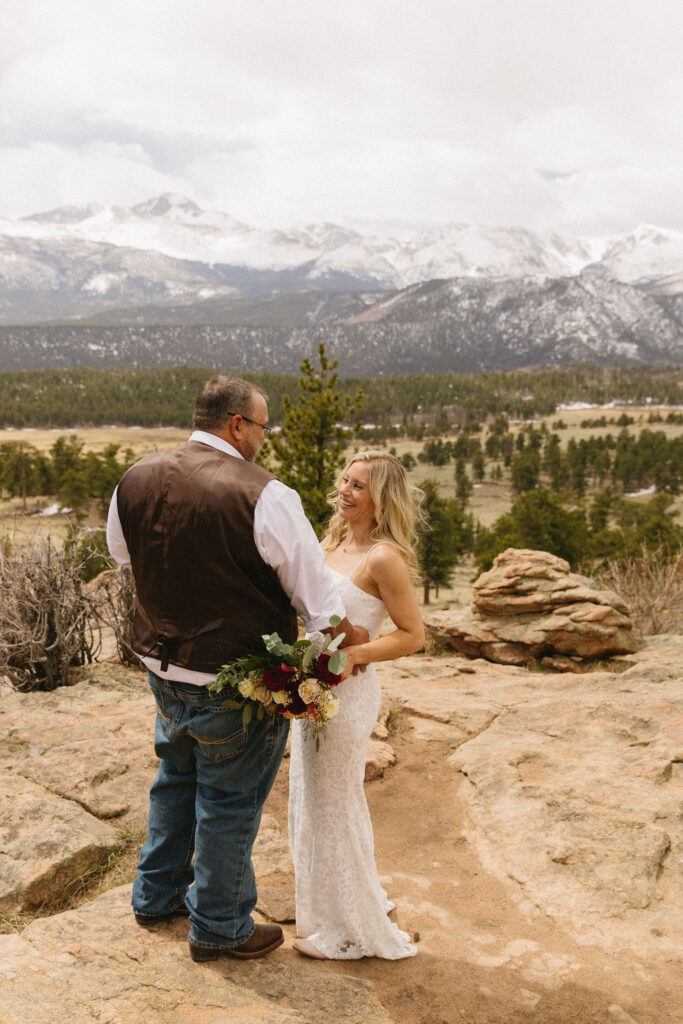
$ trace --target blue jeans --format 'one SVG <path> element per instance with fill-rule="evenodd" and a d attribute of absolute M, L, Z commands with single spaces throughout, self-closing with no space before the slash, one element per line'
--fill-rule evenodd
<path fill-rule="evenodd" d="M 186 904 L 190 912 L 190 939 L 196 944 L 232 948 L 245 942 L 255 930 L 251 912 L 256 904 L 256 889 L 251 854 L 261 818 L 262 807 L 276 777 L 286 742 L 290 722 L 279 715 L 258 721 L 255 715 L 245 730 L 240 711 L 223 708 L 220 696 L 210 694 L 205 687 L 165 680 L 148 671 L 148 684 L 156 700 L 155 750 L 161 764 L 151 790 L 148 837 L 142 849 L 132 899 L 135 912 L 160 916 Z"/>

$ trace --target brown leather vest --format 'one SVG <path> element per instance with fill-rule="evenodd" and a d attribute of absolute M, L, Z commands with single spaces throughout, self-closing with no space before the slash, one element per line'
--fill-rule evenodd
<path fill-rule="evenodd" d="M 277 631 L 286 642 L 294 642 L 297 634 L 296 615 L 274 571 L 259 555 L 253 536 L 255 506 L 262 491 L 273 476 L 263 468 L 197 441 L 190 441 L 180 447 L 148 456 L 127 470 L 117 488 L 118 513 L 130 555 L 137 593 L 133 645 L 138 654 L 159 658 L 164 669 L 169 662 L 195 671 L 214 673 L 227 662 L 260 646 L 260 635 Z"/>

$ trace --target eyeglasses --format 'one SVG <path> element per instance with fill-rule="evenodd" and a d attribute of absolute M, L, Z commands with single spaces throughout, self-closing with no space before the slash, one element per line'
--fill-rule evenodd
<path fill-rule="evenodd" d="M 264 439 L 268 437 L 272 430 L 272 426 L 262 424 L 248 417 L 241 413 L 229 412 L 228 414 L 229 416 L 240 415 L 242 419 L 243 419 L 252 424 L 260 427 L 263 432 Z"/>

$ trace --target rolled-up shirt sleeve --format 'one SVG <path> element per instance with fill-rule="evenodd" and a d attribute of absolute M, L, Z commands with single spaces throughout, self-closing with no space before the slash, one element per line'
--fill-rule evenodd
<path fill-rule="evenodd" d="M 117 496 L 117 489 L 115 489 L 111 500 L 108 514 L 106 534 L 107 543 L 110 553 L 116 562 L 120 565 L 129 565 L 131 560 L 129 552 L 122 528 L 118 511 Z"/>
<path fill-rule="evenodd" d="M 257 549 L 264 561 L 274 569 L 281 585 L 309 632 L 328 628 L 332 615 L 345 618 L 345 609 L 313 529 L 305 515 L 300 497 L 295 491 L 275 479 L 266 485 L 256 504 L 254 520 L 254 537 Z"/>

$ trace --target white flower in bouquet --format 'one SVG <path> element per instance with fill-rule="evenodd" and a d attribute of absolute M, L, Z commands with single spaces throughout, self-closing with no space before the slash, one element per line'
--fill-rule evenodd
<path fill-rule="evenodd" d="M 319 707 L 326 721 L 334 717 L 340 709 L 341 703 L 338 696 L 328 691 L 324 691 L 319 701 Z"/>
<path fill-rule="evenodd" d="M 319 631 L 315 631 L 311 632 L 307 632 L 305 638 L 309 643 L 313 645 L 314 651 L 314 656 L 318 656 L 329 644 L 329 638 L 323 633 Z"/>
<path fill-rule="evenodd" d="M 301 699 L 307 704 L 316 703 L 321 696 L 325 693 L 323 686 L 316 679 L 310 678 L 303 681 L 298 688 L 298 693 Z"/>
<path fill-rule="evenodd" d="M 241 695 L 246 699 L 254 699 L 255 691 L 256 688 L 252 678 L 249 676 L 237 682 L 237 687 Z"/>

